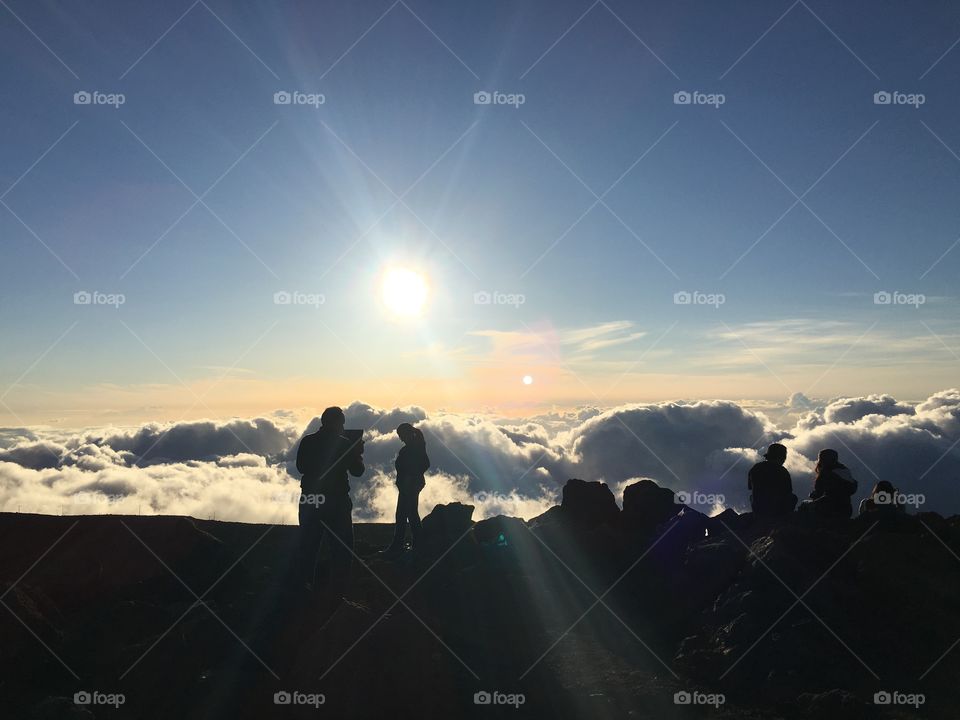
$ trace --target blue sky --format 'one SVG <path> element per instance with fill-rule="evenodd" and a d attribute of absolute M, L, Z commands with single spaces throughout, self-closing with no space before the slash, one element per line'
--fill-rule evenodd
<path fill-rule="evenodd" d="M 960 64 L 960 9 L 948 3 L 746 3 L 506 2 L 225 3 L 213 0 L 138 7 L 108 1 L 75 6 L 9 0 L 0 11 L 0 121 L 5 139 L 0 154 L 0 330 L 6 339 L 0 369 L 1 412 L 9 422 L 85 422 L 105 411 L 131 421 L 194 414 L 222 414 L 362 399 L 448 407 L 505 409 L 686 397 L 781 398 L 799 390 L 824 395 L 888 392 L 917 399 L 953 383 L 960 345 L 956 290 L 960 229 L 960 102 L 954 81 Z M 379 302 L 383 269 L 400 265 L 426 277 L 431 293 L 421 318 L 399 322 Z M 73 294 L 85 290 L 125 296 L 121 308 L 74 305 Z M 323 294 L 321 307 L 277 306 L 277 291 Z M 675 92 L 722 93 L 722 106 L 674 104 Z M 123 94 L 122 106 L 74 104 L 77 91 Z M 478 91 L 523 94 L 522 106 L 474 104 Z M 323 105 L 276 105 L 279 91 L 324 94 Z M 723 305 L 676 305 L 674 294 L 683 291 L 722 295 Z M 879 91 L 923 94 L 922 106 L 873 103 Z M 874 304 L 875 292 L 923 295 L 922 306 Z M 522 305 L 477 305 L 475 292 L 520 294 Z"/>

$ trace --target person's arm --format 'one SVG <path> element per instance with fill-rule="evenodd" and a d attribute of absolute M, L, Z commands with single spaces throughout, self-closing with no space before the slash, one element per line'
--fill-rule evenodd
<path fill-rule="evenodd" d="M 423 456 L 422 467 L 421 473 L 425 473 L 430 467 L 430 461 L 428 456 L 424 450 Z"/>
<path fill-rule="evenodd" d="M 301 440 L 298 447 L 296 463 L 297 470 L 302 474 L 306 474 L 307 470 L 309 449 L 306 446 L 308 445 L 307 438 L 309 436 L 304 436 Z"/>
<path fill-rule="evenodd" d="M 365 471 L 365 466 L 361 455 L 351 459 L 351 463 L 348 468 L 350 474 L 355 477 L 360 477 Z"/>
<path fill-rule="evenodd" d="M 348 472 L 355 477 L 359 477 L 365 472 L 365 468 L 362 455 L 364 446 L 364 441 L 360 440 L 357 446 L 351 448 L 348 458 Z"/>
<path fill-rule="evenodd" d="M 748 472 L 748 479 L 747 486 L 748 490 L 753 490 L 753 481 L 752 483 L 754 469 L 752 467 Z"/>

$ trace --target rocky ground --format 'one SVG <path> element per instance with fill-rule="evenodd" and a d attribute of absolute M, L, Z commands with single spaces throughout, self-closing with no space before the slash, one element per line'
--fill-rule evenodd
<path fill-rule="evenodd" d="M 376 552 L 390 541 L 390 525 L 356 525 L 356 561 L 346 602 L 333 609 L 319 596 L 293 596 L 281 581 L 292 557 L 297 528 L 162 517 L 0 515 L 0 705 L 3 718 L 537 717 L 550 718 L 956 718 L 960 627 L 960 517 L 944 519 L 933 513 L 877 523 L 860 519 L 831 526 L 811 525 L 798 516 L 775 525 L 729 511 L 712 519 L 675 503 L 673 493 L 643 481 L 625 490 L 622 512 L 605 485 L 573 480 L 565 488 L 563 503 L 530 522 L 500 517 L 473 524 L 469 505 L 438 506 L 424 521 L 424 544 L 394 560 Z M 490 693 L 491 704 L 476 704 L 476 693 Z"/>

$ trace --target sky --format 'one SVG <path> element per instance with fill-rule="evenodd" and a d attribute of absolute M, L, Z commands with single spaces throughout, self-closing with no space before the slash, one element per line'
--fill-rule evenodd
<path fill-rule="evenodd" d="M 0 9 L 0 335 L 0 425 L 74 428 L 258 416 L 289 409 L 305 420 L 327 405 L 352 403 L 524 418 L 571 408 L 717 399 L 762 406 L 798 394 L 823 400 L 884 394 L 915 404 L 957 384 L 960 337 L 956 281 L 960 265 L 960 101 L 954 81 L 960 68 L 960 8 L 950 3 L 774 3 L 524 2 L 177 2 L 149 5 L 5 0 Z M 415 278 L 385 303 L 382 284 L 398 268 Z M 396 313 L 424 287 L 426 299 L 413 317 Z"/>

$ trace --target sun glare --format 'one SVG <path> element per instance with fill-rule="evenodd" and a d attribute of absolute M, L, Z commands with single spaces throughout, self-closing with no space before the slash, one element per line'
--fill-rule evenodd
<path fill-rule="evenodd" d="M 426 280 L 422 274 L 406 268 L 389 268 L 384 275 L 382 283 L 382 297 L 385 305 L 394 315 L 412 317 L 419 316 L 422 312 L 428 296 L 428 288 Z"/>

